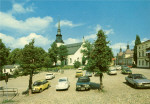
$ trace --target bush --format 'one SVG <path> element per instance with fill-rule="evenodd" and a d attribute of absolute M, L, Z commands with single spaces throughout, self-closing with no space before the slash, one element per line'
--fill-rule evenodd
<path fill-rule="evenodd" d="M 78 68 L 82 65 L 81 64 L 79 61 L 75 61 L 74 64 L 74 68 Z"/>

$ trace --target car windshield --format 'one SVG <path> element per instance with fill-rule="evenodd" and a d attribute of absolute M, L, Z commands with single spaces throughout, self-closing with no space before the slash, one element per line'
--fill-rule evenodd
<path fill-rule="evenodd" d="M 83 73 L 81 72 L 75 72 L 78 73 Z"/>
<path fill-rule="evenodd" d="M 145 79 L 147 78 L 143 75 L 139 74 L 140 75 L 136 74 L 138 75 L 134 75 L 134 79 Z"/>
<path fill-rule="evenodd" d="M 79 78 L 78 81 L 79 82 L 89 82 L 89 79 L 85 78 L 81 78 L 83 79 Z"/>
<path fill-rule="evenodd" d="M 130 71 L 132 70 L 126 69 L 126 71 Z"/>
<path fill-rule="evenodd" d="M 34 82 L 33 86 L 38 86 L 42 85 L 42 82 Z"/>
<path fill-rule="evenodd" d="M 46 74 L 47 76 L 50 75 L 54 75 L 52 74 Z"/>
<path fill-rule="evenodd" d="M 65 79 L 59 79 L 59 82 L 63 82 L 67 80 Z"/>

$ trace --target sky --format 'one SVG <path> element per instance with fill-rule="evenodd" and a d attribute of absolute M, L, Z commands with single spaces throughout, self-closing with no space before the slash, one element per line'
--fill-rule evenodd
<path fill-rule="evenodd" d="M 131 49 L 133 49 L 135 38 L 136 40 L 136 34 L 140 36 L 142 42 L 150 39 L 150 0 L 0 0 L 0 37 L 5 45 L 13 50 L 13 49 L 18 48 L 23 48 L 25 44 L 28 44 L 34 37 L 35 41 L 35 45 L 43 48 L 47 51 L 50 47 L 51 44 L 55 41 L 57 32 L 57 26 L 59 19 L 60 21 L 61 31 L 62 37 L 65 43 L 66 44 L 70 44 L 80 42 L 82 42 L 83 37 L 91 42 L 95 41 L 97 37 L 96 35 L 98 30 L 102 29 L 107 36 L 107 40 L 110 41 L 110 46 L 112 49 L 115 56 L 119 52 L 120 46 L 125 52 L 127 44 L 129 44 Z"/>

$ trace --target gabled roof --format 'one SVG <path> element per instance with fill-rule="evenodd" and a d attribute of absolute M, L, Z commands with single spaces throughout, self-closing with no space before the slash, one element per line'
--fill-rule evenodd
<path fill-rule="evenodd" d="M 7 69 L 13 69 L 14 67 L 14 65 L 6 65 L 2 68 Z"/>
<path fill-rule="evenodd" d="M 68 44 L 64 46 L 66 46 L 68 51 L 68 55 L 72 55 L 73 54 L 81 47 L 82 43 L 81 41 L 80 43 Z"/>

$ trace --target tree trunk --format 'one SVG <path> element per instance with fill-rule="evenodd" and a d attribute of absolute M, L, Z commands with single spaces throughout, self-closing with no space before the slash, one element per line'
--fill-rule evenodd
<path fill-rule="evenodd" d="M 30 73 L 29 80 L 29 95 L 33 94 L 32 93 L 32 81 L 33 73 L 33 69 Z"/>
<path fill-rule="evenodd" d="M 103 88 L 103 82 L 102 81 L 103 73 L 100 73 L 100 88 L 98 89 L 102 90 Z"/>

